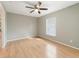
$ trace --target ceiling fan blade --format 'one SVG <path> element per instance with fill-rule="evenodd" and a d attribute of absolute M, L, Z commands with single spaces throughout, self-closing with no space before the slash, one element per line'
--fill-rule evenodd
<path fill-rule="evenodd" d="M 40 14 L 41 13 L 38 9 L 38 13 Z"/>
<path fill-rule="evenodd" d="M 24 7 L 34 9 L 33 7 L 26 6 Z"/>
<path fill-rule="evenodd" d="M 42 4 L 39 0 L 38 3 L 39 6 Z"/>
<path fill-rule="evenodd" d="M 31 13 L 35 11 L 36 10 L 32 10 L 32 11 L 29 12 Z"/>
<path fill-rule="evenodd" d="M 41 10 L 48 10 L 48 8 L 38 8 Z"/>

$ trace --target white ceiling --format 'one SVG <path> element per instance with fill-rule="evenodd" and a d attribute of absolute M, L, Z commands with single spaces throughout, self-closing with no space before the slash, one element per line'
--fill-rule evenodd
<path fill-rule="evenodd" d="M 54 12 L 67 7 L 73 5 L 77 3 L 79 3 L 78 1 L 42 1 L 42 3 L 41 7 L 45 7 L 49 9 L 47 11 L 43 10 L 42 9 L 41 14 L 36 13 L 38 12 L 28 13 L 32 10 L 28 8 L 26 8 L 24 7 L 30 5 L 31 6 L 37 3 L 37 1 L 5 1 L 1 3 L 4 5 L 4 6 L 7 12 L 9 12 L 18 14 L 30 16 L 37 17 L 43 16 L 52 12 Z"/>

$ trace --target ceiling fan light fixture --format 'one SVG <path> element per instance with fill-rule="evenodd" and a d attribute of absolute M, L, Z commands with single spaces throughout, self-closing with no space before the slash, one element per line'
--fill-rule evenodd
<path fill-rule="evenodd" d="M 38 12 L 38 9 L 35 9 L 36 12 Z"/>
<path fill-rule="evenodd" d="M 41 14 L 41 11 L 39 10 L 48 10 L 48 8 L 41 8 L 42 1 L 41 3 L 39 0 L 37 5 L 36 3 L 33 7 L 27 6 L 25 7 L 28 8 L 32 9 L 34 10 L 30 11 L 30 13 L 35 12 L 33 11 L 38 12 L 38 14 Z"/>
<path fill-rule="evenodd" d="M 41 6 L 37 5 L 37 9 L 38 8 Z"/>

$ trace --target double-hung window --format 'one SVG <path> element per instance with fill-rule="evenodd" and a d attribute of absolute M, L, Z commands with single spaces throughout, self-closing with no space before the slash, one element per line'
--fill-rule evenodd
<path fill-rule="evenodd" d="M 47 35 L 56 36 L 56 17 L 54 17 L 46 19 L 46 33 Z"/>

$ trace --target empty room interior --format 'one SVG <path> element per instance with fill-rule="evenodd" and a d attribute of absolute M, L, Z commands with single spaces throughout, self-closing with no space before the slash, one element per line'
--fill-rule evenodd
<path fill-rule="evenodd" d="M 0 58 L 79 58 L 79 1 L 0 1 Z"/>

